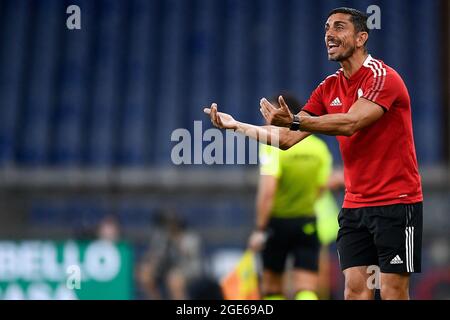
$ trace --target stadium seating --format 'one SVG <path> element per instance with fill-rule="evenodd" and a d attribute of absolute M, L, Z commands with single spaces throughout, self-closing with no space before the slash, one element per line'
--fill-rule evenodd
<path fill-rule="evenodd" d="M 0 36 L 4 45 L 0 50 L 0 166 L 61 167 L 165 166 L 170 163 L 170 133 L 177 128 L 192 128 L 194 120 L 204 120 L 201 107 L 215 100 L 223 110 L 243 120 L 260 123 L 258 100 L 281 90 L 294 92 L 304 101 L 323 78 L 338 67 L 327 61 L 323 44 L 323 24 L 328 10 L 338 5 L 340 1 L 283 1 L 282 5 L 276 0 L 222 1 L 192 0 L 72 1 L 81 7 L 82 30 L 68 30 L 65 26 L 65 2 L 57 0 L 29 1 L 6 0 L 1 2 L 0 18 L 2 22 Z M 422 133 L 415 136 L 420 164 L 440 164 L 444 151 L 440 145 L 442 109 L 438 59 L 432 58 L 439 42 L 439 19 L 436 1 L 379 1 L 383 9 L 381 29 L 372 31 L 369 43 L 370 53 L 397 68 L 407 82 L 412 100 L 415 130 Z M 347 1 L 347 5 L 365 8 L 370 5 L 371 1 Z M 327 138 L 336 157 L 338 150 L 333 138 Z M 421 37 L 412 37 L 420 29 Z M 409 11 L 399 15 L 399 10 Z"/>

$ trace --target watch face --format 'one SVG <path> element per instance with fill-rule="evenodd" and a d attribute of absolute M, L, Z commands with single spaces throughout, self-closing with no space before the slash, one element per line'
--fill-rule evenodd
<path fill-rule="evenodd" d="M 290 129 L 291 130 L 299 130 L 299 122 L 295 122 L 295 119 L 294 122 L 291 124 Z"/>
<path fill-rule="evenodd" d="M 300 120 L 299 116 L 297 115 L 293 115 L 293 121 L 290 127 L 290 130 L 299 130 Z"/>

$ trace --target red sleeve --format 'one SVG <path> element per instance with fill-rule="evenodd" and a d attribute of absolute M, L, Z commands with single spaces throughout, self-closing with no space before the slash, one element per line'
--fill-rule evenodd
<path fill-rule="evenodd" d="M 362 97 L 371 101 L 379 105 L 387 110 L 389 110 L 392 105 L 402 91 L 404 85 L 402 80 L 400 76 L 396 73 L 391 70 L 384 70 L 368 80 L 365 90 Z"/>
<path fill-rule="evenodd" d="M 310 97 L 305 105 L 302 109 L 302 111 L 304 111 L 312 115 L 316 116 L 320 116 L 326 114 L 327 112 L 322 102 L 323 100 L 322 96 L 323 90 L 323 84 L 320 84 L 312 93 Z"/>

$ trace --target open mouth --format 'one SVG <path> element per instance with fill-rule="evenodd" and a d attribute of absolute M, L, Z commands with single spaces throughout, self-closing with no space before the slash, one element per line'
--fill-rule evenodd
<path fill-rule="evenodd" d="M 329 41 L 328 43 L 327 41 L 327 45 L 328 53 L 331 54 L 332 54 L 336 52 L 338 47 L 340 46 L 339 44 L 335 42 Z"/>

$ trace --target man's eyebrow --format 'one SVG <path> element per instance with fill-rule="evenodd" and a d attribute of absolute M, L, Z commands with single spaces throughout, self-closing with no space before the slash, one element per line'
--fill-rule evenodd
<path fill-rule="evenodd" d="M 332 22 L 333 25 L 341 25 L 339 24 L 346 25 L 347 23 L 347 21 L 341 21 L 340 20 Z M 328 21 L 327 21 L 324 26 L 326 27 L 331 25 L 330 24 Z"/>

